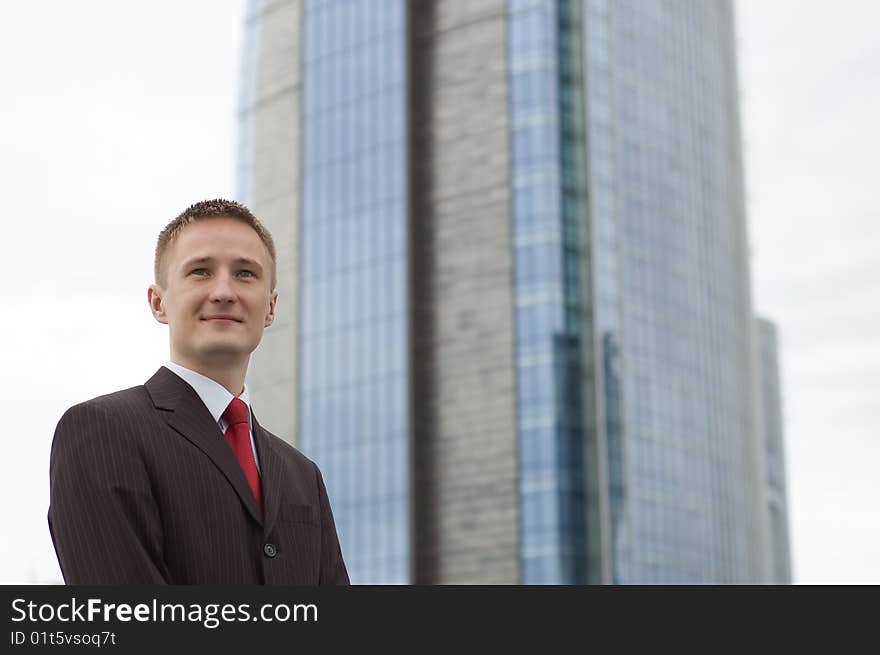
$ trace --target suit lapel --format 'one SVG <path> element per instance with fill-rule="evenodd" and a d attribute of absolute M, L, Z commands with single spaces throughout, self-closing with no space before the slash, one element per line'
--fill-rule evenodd
<path fill-rule="evenodd" d="M 253 518 L 259 523 L 263 522 L 260 511 L 240 465 L 233 452 L 227 443 L 219 427 L 198 395 L 189 384 L 168 369 L 162 367 L 144 384 L 156 408 L 161 410 L 169 426 L 196 446 L 209 457 L 230 483 Z"/>
<path fill-rule="evenodd" d="M 255 415 L 252 410 L 253 434 L 258 454 L 264 503 L 264 533 L 268 534 L 272 529 L 277 517 L 281 500 L 281 482 L 283 478 L 283 460 L 266 432 L 259 424 Z"/>

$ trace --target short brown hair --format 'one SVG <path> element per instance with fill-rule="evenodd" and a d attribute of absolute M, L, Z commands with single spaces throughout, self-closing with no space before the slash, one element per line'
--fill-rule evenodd
<path fill-rule="evenodd" d="M 276 288 L 276 252 L 274 242 L 270 233 L 246 206 L 237 202 L 224 199 L 214 199 L 194 203 L 174 219 L 160 232 L 155 250 L 154 271 L 156 283 L 165 286 L 162 276 L 163 270 L 163 258 L 168 247 L 177 237 L 184 228 L 194 222 L 208 218 L 224 216 L 233 218 L 247 224 L 257 233 L 270 255 L 272 272 L 272 289 Z"/>

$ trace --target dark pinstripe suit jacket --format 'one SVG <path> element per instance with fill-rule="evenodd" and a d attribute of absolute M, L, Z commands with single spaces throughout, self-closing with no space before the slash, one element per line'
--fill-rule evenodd
<path fill-rule="evenodd" d="M 102 396 L 70 408 L 62 417 L 56 429 L 51 453 L 49 527 L 65 581 L 69 584 L 349 584 L 323 479 L 317 466 L 291 446 L 261 427 L 253 416 L 253 434 L 260 464 L 265 510 L 261 514 L 241 468 L 214 419 L 195 391 L 181 378 L 163 367 L 144 385 Z"/>

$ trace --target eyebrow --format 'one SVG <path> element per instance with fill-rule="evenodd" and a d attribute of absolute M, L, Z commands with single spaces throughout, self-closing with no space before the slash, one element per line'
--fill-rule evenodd
<path fill-rule="evenodd" d="M 216 261 L 213 257 L 199 257 L 197 258 L 193 258 L 188 260 L 184 263 L 182 268 L 186 269 L 197 264 L 208 263 L 212 263 Z M 246 265 L 256 268 L 262 271 L 263 269 L 262 265 L 257 261 L 249 258 L 239 257 L 234 260 L 234 263 Z"/>

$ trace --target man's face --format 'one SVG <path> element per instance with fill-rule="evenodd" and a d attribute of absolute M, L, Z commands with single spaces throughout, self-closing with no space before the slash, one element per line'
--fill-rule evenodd
<path fill-rule="evenodd" d="M 169 325 L 172 357 L 182 364 L 206 364 L 210 366 L 236 365 L 249 356 L 260 342 L 264 329 L 273 323 L 277 292 L 272 287 L 271 259 L 265 246 L 255 231 L 247 224 L 232 218 L 220 216 L 199 220 L 185 227 L 170 245 L 164 256 L 165 288 L 152 284 L 147 294 L 155 319 Z"/>

